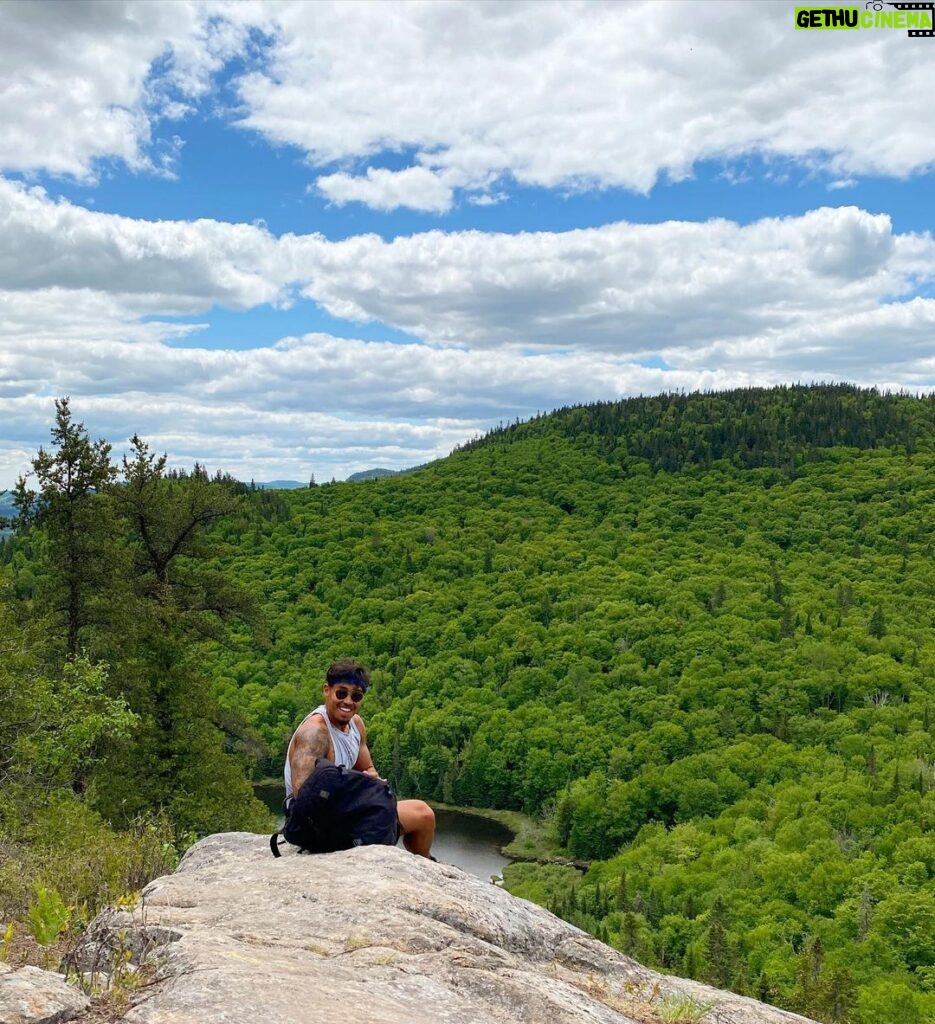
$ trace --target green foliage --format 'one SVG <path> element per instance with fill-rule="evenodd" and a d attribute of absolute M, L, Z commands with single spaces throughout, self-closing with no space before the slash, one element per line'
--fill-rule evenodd
<path fill-rule="evenodd" d="M 653 1001 L 652 1006 L 654 1012 L 664 1024 L 691 1024 L 702 1020 L 714 1007 L 715 1003 L 705 1003 L 685 994 L 676 994 L 672 993 L 663 996 Z"/>
<path fill-rule="evenodd" d="M 210 481 L 201 466 L 189 474 L 166 474 L 166 456 L 155 457 L 137 435 L 131 439 L 131 457 L 124 457 L 120 481 L 106 442 L 91 443 L 82 425 L 74 423 L 67 398 L 57 402 L 50 452 L 42 450 L 32 463 L 40 490 L 31 493 L 21 479 L 15 496 L 21 517 L 11 564 L 17 595 L 27 599 L 12 614 L 45 625 L 49 634 L 33 664 L 33 685 L 27 692 L 34 713 L 14 720 L 38 722 L 26 761 L 56 772 L 47 782 L 89 792 L 93 805 L 113 822 L 123 825 L 154 810 L 165 810 L 181 832 L 201 833 L 222 828 L 265 827 L 269 817 L 252 795 L 241 758 L 231 751 L 220 723 L 238 732 L 238 719 L 229 712 L 222 716 L 213 699 L 212 683 L 203 666 L 204 644 L 228 639 L 228 623 L 250 621 L 253 600 L 216 566 L 217 544 L 208 538 L 208 527 L 238 510 L 240 488 L 223 477 Z M 55 644 L 56 633 L 63 640 L 64 665 Z M 40 582 L 26 588 L 21 581 L 30 574 Z M 56 681 L 45 686 L 41 669 Z"/>
<path fill-rule="evenodd" d="M 9 954 L 11 950 L 15 936 L 15 926 L 11 921 L 5 928 L 0 944 L 0 962 L 4 962 L 9 958 Z"/>
<path fill-rule="evenodd" d="M 858 1020 L 877 1024 L 928 1024 L 932 1019 L 932 1007 L 931 1000 L 924 1000 L 907 983 L 885 979 L 879 979 L 861 988 L 858 1000 Z"/>
<path fill-rule="evenodd" d="M 335 657 L 353 654 L 371 665 L 375 684 L 364 708 L 376 762 L 402 794 L 544 815 L 572 856 L 596 862 L 571 895 L 534 868 L 506 872 L 506 883 L 651 963 L 801 1009 L 806 1001 L 822 1019 L 870 1024 L 860 1000 L 879 977 L 904 985 L 925 1008 L 926 913 L 935 878 L 927 844 L 935 789 L 931 706 L 935 704 L 935 572 L 931 556 L 935 501 L 935 401 L 835 386 L 656 397 L 570 409 L 498 431 L 413 474 L 378 481 L 248 496 L 250 510 L 217 528 L 232 550 L 221 564 L 251 589 L 269 620 L 269 646 L 213 649 L 217 700 L 251 725 L 265 746 L 263 774 L 279 773 L 289 734 L 317 699 L 324 667 Z M 816 937 L 824 951 L 814 984 L 801 985 L 801 957 Z"/>
<path fill-rule="evenodd" d="M 21 810 L 24 802 L 59 788 L 71 789 L 82 788 L 92 779 L 100 744 L 127 738 L 137 723 L 122 697 L 107 695 L 107 669 L 82 657 L 51 670 L 45 656 L 45 622 L 19 619 L 0 575 L 0 751 L 0 824 Z"/>
<path fill-rule="evenodd" d="M 543 865 L 521 862 L 512 862 L 504 867 L 504 883 L 511 893 L 547 907 L 557 913 L 568 911 L 574 905 L 575 895 L 579 880 L 579 873 L 573 868 L 555 864 Z"/>
<path fill-rule="evenodd" d="M 30 907 L 27 918 L 33 936 L 40 945 L 50 945 L 57 941 L 61 934 L 69 927 L 72 913 L 58 892 L 40 885 L 35 889 L 35 903 Z"/>
<path fill-rule="evenodd" d="M 595 450 L 609 458 L 646 460 L 654 469 L 672 472 L 694 465 L 706 466 L 725 458 L 744 468 L 779 467 L 789 479 L 794 479 L 799 460 L 814 450 L 841 446 L 863 449 L 878 447 L 900 448 L 909 454 L 931 441 L 934 408 L 931 398 L 921 401 L 841 384 L 821 387 L 779 387 L 768 390 L 753 388 L 706 394 L 668 394 L 565 408 L 514 427 L 501 428 L 465 447 L 482 447 L 493 443 L 559 434 L 579 440 L 586 436 Z"/>
<path fill-rule="evenodd" d="M 103 906 L 146 885 L 151 879 L 174 869 L 183 842 L 166 818 L 154 816 L 131 823 L 126 829 L 114 830 L 76 794 L 61 793 L 29 808 L 29 815 L 20 819 L 14 829 L 8 817 L 0 834 L 0 920 L 24 920 L 38 886 L 56 892 L 83 922 Z"/>
<path fill-rule="evenodd" d="M 14 496 L 18 517 L 15 537 L 3 544 L 0 591 L 0 915 L 22 921 L 25 915 L 43 943 L 58 930 L 62 902 L 82 916 L 173 866 L 182 843 L 214 830 L 269 827 L 270 816 L 255 797 L 245 774 L 246 756 L 227 737 L 243 728 L 237 715 L 218 710 L 203 660 L 206 644 L 228 639 L 228 623 L 246 624 L 252 613 L 251 597 L 217 568 L 217 542 L 208 539 L 209 526 L 237 510 L 239 487 L 223 477 L 210 481 L 198 466 L 192 474 L 165 474 L 165 458 L 155 459 L 138 437 L 119 481 L 106 441 L 91 442 L 66 400 L 57 401 L 51 448 L 33 459 L 34 492 L 21 479 Z"/>
<path fill-rule="evenodd" d="M 29 765 L 33 781 L 42 780 L 47 787 L 72 785 L 92 768 L 102 739 L 119 740 L 128 738 L 138 720 L 128 709 L 122 697 L 108 697 L 106 693 L 107 672 L 104 665 L 92 665 L 84 657 L 62 665 L 60 677 L 52 681 L 34 678 L 31 695 L 45 697 L 42 707 L 37 707 L 37 729 L 20 734 L 15 757 L 20 768 Z"/>
<path fill-rule="evenodd" d="M 57 570 L 42 577 L 42 590 L 47 606 L 53 608 L 63 627 L 65 648 L 70 659 L 79 655 L 82 632 L 102 611 L 95 601 L 96 591 L 114 571 L 109 533 L 110 518 L 106 513 L 106 489 L 117 473 L 110 461 L 110 445 L 104 441 L 91 441 L 82 423 L 73 422 L 68 397 L 55 402 L 56 416 L 52 431 L 52 450 L 40 449 L 31 466 L 40 489 L 36 493 L 29 488 L 25 477 L 20 478 L 13 494 L 20 527 L 40 525 L 46 528 L 49 558 Z"/>

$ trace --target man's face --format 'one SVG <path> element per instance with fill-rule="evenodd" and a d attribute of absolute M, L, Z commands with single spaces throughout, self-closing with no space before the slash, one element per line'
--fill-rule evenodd
<path fill-rule="evenodd" d="M 350 722 L 359 709 L 364 690 L 356 683 L 340 682 L 332 685 L 325 684 L 323 690 L 325 706 L 331 720 L 337 724 L 343 725 Z"/>

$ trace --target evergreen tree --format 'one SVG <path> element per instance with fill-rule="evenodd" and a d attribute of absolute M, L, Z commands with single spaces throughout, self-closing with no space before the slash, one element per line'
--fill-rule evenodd
<path fill-rule="evenodd" d="M 632 912 L 629 912 L 624 915 L 622 937 L 622 943 L 624 952 L 631 956 L 636 953 L 639 943 L 639 927 L 637 915 Z"/>
<path fill-rule="evenodd" d="M 821 939 L 816 936 L 808 941 L 798 959 L 795 1001 L 799 1011 L 808 1016 L 815 1016 L 821 1012 L 822 992 L 822 974 L 824 963 L 824 948 Z"/>
<path fill-rule="evenodd" d="M 619 876 L 618 881 L 615 902 L 616 909 L 623 911 L 630 911 L 630 903 L 626 872 L 622 871 Z"/>
<path fill-rule="evenodd" d="M 68 397 L 55 401 L 56 414 L 50 450 L 41 448 L 31 464 L 39 490 L 34 492 L 27 485 L 27 478 L 19 477 L 14 493 L 18 525 L 27 529 L 39 527 L 48 539 L 47 569 L 42 590 L 44 604 L 61 624 L 66 655 L 71 660 L 78 658 L 85 629 L 96 617 L 106 613 L 107 602 L 103 597 L 115 573 L 113 519 L 106 509 L 106 490 L 117 472 L 110 460 L 111 445 L 102 440 L 92 442 L 82 423 L 73 421 Z"/>
<path fill-rule="evenodd" d="M 773 987 L 767 974 L 765 971 L 761 971 L 757 979 L 755 990 L 755 997 L 762 1002 L 767 1003 L 771 1003 L 775 997 Z"/>
<path fill-rule="evenodd" d="M 866 940 L 871 926 L 874 901 L 871 890 L 865 885 L 861 891 L 859 904 L 858 921 L 858 931 L 857 935 L 858 941 L 862 942 Z"/>
<path fill-rule="evenodd" d="M 719 895 L 715 900 L 709 913 L 708 926 L 705 938 L 705 955 L 708 966 L 709 980 L 718 987 L 725 988 L 729 986 L 734 974 L 734 959 L 728 935 L 728 918 L 726 906 Z"/>
<path fill-rule="evenodd" d="M 231 579 L 208 563 L 212 550 L 205 533 L 210 525 L 237 509 L 238 499 L 226 484 L 210 481 L 205 470 L 197 464 L 190 475 L 166 474 L 166 456 L 154 456 L 145 442 L 135 435 L 131 440 L 131 456 L 123 459 L 123 482 L 114 490 L 116 505 L 127 526 L 127 543 L 132 554 L 133 620 L 127 660 L 121 663 L 124 693 L 141 722 L 134 744 L 109 751 L 111 770 L 126 782 L 99 795 L 98 806 L 113 819 L 125 820 L 151 806 L 165 807 L 180 826 L 197 832 L 235 826 L 236 821 L 260 819 L 241 767 L 225 751 L 226 741 L 200 650 L 205 640 L 226 638 L 225 622 L 252 616 L 253 602 Z"/>
<path fill-rule="evenodd" d="M 882 609 L 878 604 L 875 608 L 870 621 L 868 629 L 870 635 L 878 639 L 882 639 L 887 633 L 885 617 Z"/>

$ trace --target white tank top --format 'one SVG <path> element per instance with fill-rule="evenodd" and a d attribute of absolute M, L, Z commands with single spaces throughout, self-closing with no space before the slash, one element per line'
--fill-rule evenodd
<path fill-rule="evenodd" d="M 326 724 L 335 756 L 335 764 L 348 768 L 353 768 L 358 759 L 361 742 L 360 732 L 353 719 L 349 724 L 348 732 L 344 732 L 333 727 L 324 705 L 320 705 L 307 715 L 291 738 L 287 752 L 284 769 L 284 777 L 287 802 L 293 799 L 292 775 L 291 771 L 290 756 L 296 734 L 309 719 L 315 715 L 320 715 Z"/>

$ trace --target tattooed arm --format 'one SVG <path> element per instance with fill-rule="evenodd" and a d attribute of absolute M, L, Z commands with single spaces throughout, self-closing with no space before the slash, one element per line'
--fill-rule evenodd
<path fill-rule="evenodd" d="M 290 755 L 293 793 L 298 794 L 303 784 L 313 770 L 317 757 L 327 757 L 333 760 L 334 755 L 326 725 L 321 719 L 313 718 L 303 726 L 295 736 Z"/>

